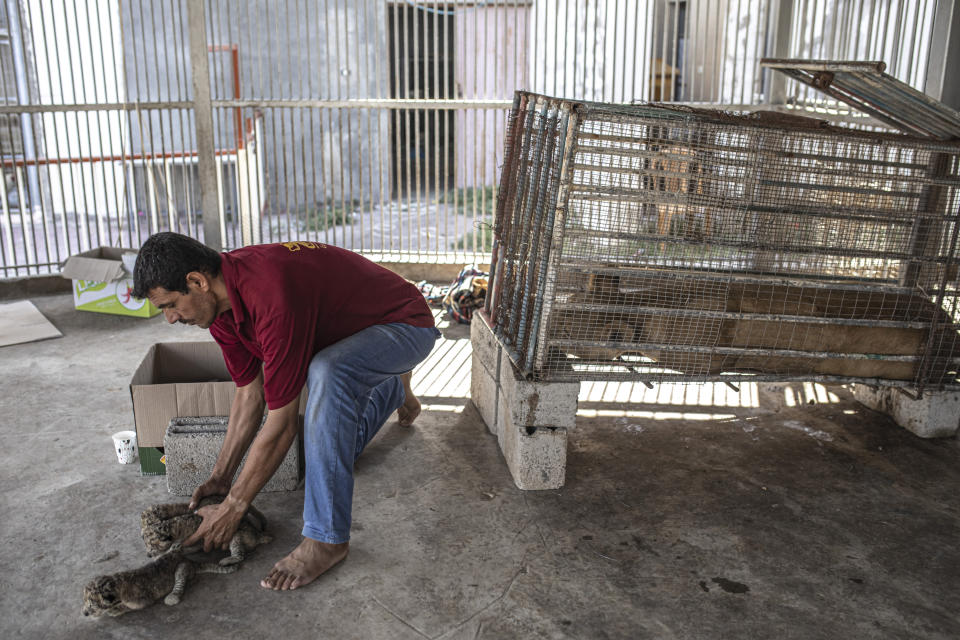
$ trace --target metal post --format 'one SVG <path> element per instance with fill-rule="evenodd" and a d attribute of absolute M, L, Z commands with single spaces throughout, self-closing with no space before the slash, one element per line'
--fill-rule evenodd
<path fill-rule="evenodd" d="M 189 47 L 194 98 L 195 132 L 198 156 L 198 175 L 201 194 L 201 210 L 203 214 L 204 244 L 216 250 L 222 250 L 223 242 L 220 231 L 217 179 L 217 166 L 214 149 L 213 118 L 211 97 L 204 0 L 187 0 L 187 16 L 189 24 Z"/>
<path fill-rule="evenodd" d="M 793 17 L 793 0 L 777 0 L 774 4 L 774 13 L 775 35 L 774 50 L 777 57 L 786 58 L 791 57 L 790 45 Z M 784 74 L 775 73 L 771 70 L 763 70 L 762 73 L 769 74 L 769 84 L 768 103 L 774 105 L 782 105 L 786 103 L 786 85 L 787 79 Z"/>
<path fill-rule="evenodd" d="M 533 328 L 537 333 L 536 339 L 531 342 L 526 361 L 530 370 L 535 372 L 543 370 L 548 352 L 547 343 L 547 331 L 554 301 L 558 269 L 558 264 L 562 256 L 564 229 L 568 207 L 569 186 L 572 180 L 576 137 L 579 121 L 577 112 L 566 102 L 558 108 L 562 122 L 558 139 L 562 140 L 563 150 L 556 197 L 549 205 L 553 205 L 554 209 L 544 234 L 546 246 L 542 260 L 538 290 L 542 291 L 534 317 Z M 533 348 L 534 344 L 537 348 L 535 354 Z"/>
<path fill-rule="evenodd" d="M 960 85 L 955 82 L 948 82 L 949 69 L 955 70 L 960 63 L 960 4 L 955 0 L 937 0 L 935 11 L 924 88 L 925 93 L 955 109 L 960 109 Z"/>
<path fill-rule="evenodd" d="M 920 284 L 921 269 L 924 264 L 924 258 L 932 258 L 936 256 L 942 234 L 945 230 L 946 223 L 938 220 L 946 211 L 944 200 L 947 190 L 936 182 L 950 175 L 950 157 L 943 153 L 935 153 L 931 155 L 929 169 L 927 175 L 930 182 L 922 190 L 912 226 L 908 249 L 913 260 L 907 262 L 902 266 L 899 281 L 899 286 L 912 287 Z M 942 266 L 946 271 L 950 265 L 946 264 Z"/>
<path fill-rule="evenodd" d="M 30 99 L 27 70 L 24 55 L 24 49 L 18 4 L 17 0 L 6 0 L 9 32 L 17 96 L 19 104 L 29 104 Z M 24 156 L 27 161 L 35 161 L 37 157 L 34 142 L 34 130 L 30 114 L 23 112 L 20 116 Z M 40 207 L 40 191 L 37 167 L 26 163 L 26 169 L 31 211 Z M 22 213 L 25 209 L 25 203 L 22 199 L 18 204 Z M 24 228 L 24 234 L 28 233 Z"/>

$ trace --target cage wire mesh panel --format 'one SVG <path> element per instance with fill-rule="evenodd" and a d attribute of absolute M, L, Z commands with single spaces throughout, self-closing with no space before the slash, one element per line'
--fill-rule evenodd
<path fill-rule="evenodd" d="M 772 113 L 745 115 L 680 107 L 578 103 L 518 92 L 511 116 L 497 221 L 493 286 L 489 309 L 497 333 L 522 372 L 546 380 L 772 380 L 867 381 L 903 386 L 956 385 L 960 350 L 957 339 L 957 273 L 960 145 L 889 133 L 858 132 L 799 117 Z"/>
<path fill-rule="evenodd" d="M 885 73 L 885 64 L 881 62 L 761 59 L 760 63 L 762 67 L 774 69 L 818 90 L 899 131 L 922 137 L 928 137 L 943 140 L 960 139 L 960 114 L 955 110 Z"/>
<path fill-rule="evenodd" d="M 939 95 L 934 87 L 927 87 L 929 70 L 938 64 L 943 68 L 944 42 L 936 41 L 935 22 L 949 20 L 950 4 L 931 0 L 848 0 L 841 2 L 824 2 L 820 0 L 788 0 L 772 7 L 782 30 L 777 36 L 782 42 L 773 56 L 819 60 L 882 60 L 886 62 L 890 74 L 915 88 Z M 824 113 L 831 111 L 850 112 L 849 108 L 835 98 L 798 81 L 766 76 L 766 83 L 774 85 L 766 90 L 776 93 L 783 90 L 782 96 L 772 96 L 772 102 L 789 102 L 803 108 Z"/>

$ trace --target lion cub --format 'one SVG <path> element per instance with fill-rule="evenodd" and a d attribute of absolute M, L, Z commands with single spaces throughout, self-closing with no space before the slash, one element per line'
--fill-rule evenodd
<path fill-rule="evenodd" d="M 157 504 L 141 513 L 141 533 L 148 555 L 152 557 L 165 552 L 177 541 L 181 541 L 196 531 L 202 521 L 201 516 L 197 515 L 190 509 L 188 503 Z M 269 543 L 273 538 L 263 533 L 266 526 L 266 519 L 257 509 L 251 506 L 245 515 L 230 543 L 230 556 L 223 558 L 219 564 L 225 566 L 236 564 L 242 561 L 248 553 L 261 544 Z M 201 501 L 200 506 L 222 503 L 223 497 L 208 497 Z"/>
<path fill-rule="evenodd" d="M 118 616 L 131 611 L 145 608 L 161 598 L 168 606 L 179 603 L 187 583 L 196 573 L 233 573 L 239 566 L 222 566 L 211 563 L 199 563 L 185 558 L 178 542 L 169 548 L 164 554 L 140 568 L 96 577 L 84 587 L 82 613 L 86 617 Z"/>

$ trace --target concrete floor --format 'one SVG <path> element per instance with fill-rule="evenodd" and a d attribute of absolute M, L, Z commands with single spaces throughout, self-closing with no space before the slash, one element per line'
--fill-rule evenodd
<path fill-rule="evenodd" d="M 139 566 L 144 560 L 137 513 L 155 502 L 170 501 L 163 477 L 140 477 L 135 466 L 117 465 L 109 435 L 133 426 L 127 380 L 151 342 L 207 339 L 206 332 L 161 322 L 75 312 L 67 295 L 33 298 L 37 306 L 64 334 L 63 338 L 0 349 L 0 439 L 2 488 L 0 638 L 358 638 L 960 638 L 960 449 L 956 440 L 922 441 L 851 400 L 845 389 L 801 385 L 744 385 L 739 394 L 714 386 L 658 388 L 655 393 L 614 385 L 585 385 L 568 456 L 567 485 L 560 491 L 525 493 L 514 488 L 496 444 L 468 400 L 469 344 L 465 327 L 453 327 L 415 378 L 427 409 L 410 431 L 389 422 L 358 463 L 351 555 L 346 562 L 309 587 L 287 594 L 264 591 L 257 580 L 299 540 L 302 491 L 261 495 L 255 503 L 269 517 L 276 541 L 258 550 L 235 575 L 200 575 L 178 607 L 159 605 L 118 618 L 93 621 L 80 617 L 81 587 L 95 575 Z M 652 402 L 623 404 L 622 400 L 652 394 Z"/>

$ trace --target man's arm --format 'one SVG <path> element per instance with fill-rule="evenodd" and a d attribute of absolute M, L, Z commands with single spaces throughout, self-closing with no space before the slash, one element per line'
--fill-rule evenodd
<path fill-rule="evenodd" d="M 189 546 L 203 538 L 205 551 L 215 548 L 227 549 L 231 539 L 252 500 L 279 467 L 297 434 L 299 396 L 285 406 L 269 411 L 265 424 L 254 439 L 245 465 L 226 498 L 221 504 L 204 507 L 198 511 L 203 517 L 203 522 L 194 534 L 184 541 L 184 546 Z"/>
<path fill-rule="evenodd" d="M 246 452 L 260 427 L 265 406 L 262 370 L 250 384 L 237 388 L 231 407 L 226 436 L 210 478 L 193 492 L 190 504 L 191 509 L 197 508 L 201 499 L 209 495 L 226 495 L 230 490 L 233 478 Z"/>

